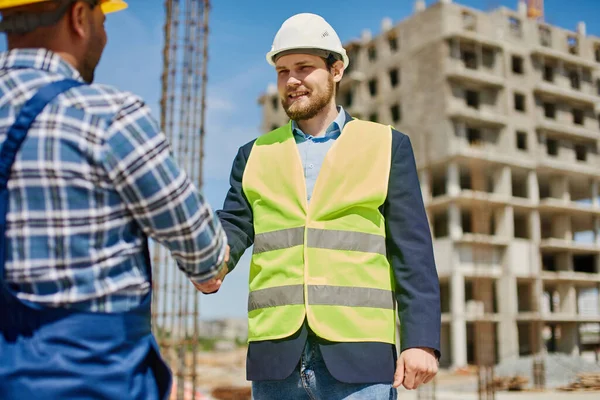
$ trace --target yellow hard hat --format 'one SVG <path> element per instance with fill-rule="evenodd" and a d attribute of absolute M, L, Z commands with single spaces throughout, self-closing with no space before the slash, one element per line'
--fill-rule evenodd
<path fill-rule="evenodd" d="M 127 3 L 123 0 L 101 0 L 101 5 L 102 11 L 106 14 L 122 10 L 128 7 Z M 39 3 L 52 0 L 0 0 L 0 11 L 11 8 L 23 6 L 36 3 Z"/>

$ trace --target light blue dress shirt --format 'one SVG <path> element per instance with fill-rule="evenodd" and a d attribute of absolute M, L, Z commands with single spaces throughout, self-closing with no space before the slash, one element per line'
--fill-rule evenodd
<path fill-rule="evenodd" d="M 334 142 L 339 136 L 346 122 L 346 113 L 342 107 L 338 105 L 338 115 L 334 121 L 329 125 L 325 132 L 317 136 L 312 136 L 304 133 L 299 127 L 295 121 L 292 121 L 292 131 L 299 150 L 300 156 L 302 162 L 307 191 L 307 198 L 309 202 L 319 173 L 326 155 Z"/>

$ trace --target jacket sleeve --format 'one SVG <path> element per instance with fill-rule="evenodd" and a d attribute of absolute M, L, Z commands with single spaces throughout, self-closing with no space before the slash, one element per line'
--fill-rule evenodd
<path fill-rule="evenodd" d="M 242 184 L 242 179 L 253 142 L 251 142 L 239 149 L 232 166 L 230 177 L 230 187 L 224 201 L 223 208 L 217 211 L 217 215 L 225 231 L 230 247 L 230 258 L 228 264 L 229 272 L 235 267 L 247 248 L 253 245 L 254 238 L 253 215 L 251 207 L 243 191 Z"/>
<path fill-rule="evenodd" d="M 397 131 L 393 131 L 392 162 L 388 190 L 388 195 L 384 209 L 387 238 L 387 250 L 396 283 L 396 297 L 400 322 L 401 351 L 416 347 L 430 347 L 440 356 L 441 313 L 439 281 L 434 258 L 431 235 L 420 188 L 413 150 L 409 137 Z"/>

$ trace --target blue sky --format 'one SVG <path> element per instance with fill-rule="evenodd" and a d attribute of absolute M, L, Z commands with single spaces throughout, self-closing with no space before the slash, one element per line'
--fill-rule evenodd
<path fill-rule="evenodd" d="M 307 0 L 302 2 L 229 0 L 214 0 L 210 15 L 209 68 L 208 104 L 204 174 L 205 183 L 203 191 L 207 200 L 216 208 L 221 206 L 228 187 L 228 180 L 231 164 L 238 148 L 258 135 L 261 115 L 257 99 L 270 82 L 274 82 L 275 73 L 265 60 L 265 54 L 270 48 L 273 37 L 282 22 L 291 15 L 301 12 L 313 12 L 321 15 L 329 21 L 344 42 L 359 37 L 362 29 L 369 29 L 375 34 L 380 31 L 381 21 L 386 16 L 397 22 L 409 17 L 413 9 L 414 0 L 375 0 L 368 2 L 353 0 L 330 2 Z M 162 64 L 162 35 L 164 12 L 162 0 L 129 0 L 129 10 L 109 16 L 106 26 L 109 37 L 109 42 L 96 75 L 96 81 L 131 91 L 143 97 L 157 116 Z M 202 318 L 231 317 L 245 317 L 249 255 L 249 250 L 237 267 L 227 278 L 219 294 L 201 297 Z M 588 34 L 600 36 L 600 2 L 596 0 L 545 0 L 546 21 L 574 31 L 579 20 L 586 20 Z M 519 0 L 462 0 L 458 3 L 483 10 L 487 10 L 503 5 L 515 9 Z"/>
<path fill-rule="evenodd" d="M 207 123 L 203 191 L 207 200 L 216 208 L 221 206 L 228 188 L 228 180 L 232 162 L 238 147 L 258 136 L 262 113 L 256 99 L 276 77 L 272 67 L 265 62 L 265 54 L 270 48 L 273 37 L 283 21 L 294 13 L 311 12 L 319 14 L 329 21 L 344 42 L 359 37 L 363 29 L 369 29 L 375 34 L 380 31 L 381 21 L 386 16 L 398 23 L 413 13 L 414 0 L 375 0 L 367 3 L 359 0 L 328 2 L 313 0 L 298 2 L 276 1 L 213 0 L 210 15 L 210 24 Z M 109 16 L 107 24 L 109 43 L 97 74 L 97 82 L 112 84 L 143 96 L 158 116 L 162 58 L 163 1 L 131 0 L 128 11 Z M 220 293 L 201 297 L 201 312 L 203 320 L 222 317 L 245 317 L 246 309 L 248 270 L 250 251 L 247 251 L 237 267 L 226 279 Z M 588 34 L 600 36 L 600 21 L 595 17 L 600 15 L 600 2 L 596 0 L 545 0 L 546 22 L 574 30 L 580 20 L 586 21 Z M 518 0 L 463 0 L 458 3 L 486 11 L 501 6 L 516 8 Z"/>

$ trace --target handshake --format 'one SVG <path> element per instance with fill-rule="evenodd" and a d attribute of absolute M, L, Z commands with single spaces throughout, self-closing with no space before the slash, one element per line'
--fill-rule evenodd
<path fill-rule="evenodd" d="M 217 276 L 208 281 L 201 283 L 196 283 L 192 281 L 197 290 L 205 294 L 212 294 L 218 292 L 221 286 L 224 279 L 228 272 L 228 268 L 227 263 L 229 260 L 230 245 L 227 245 L 226 252 L 223 264 L 220 271 Z"/>

